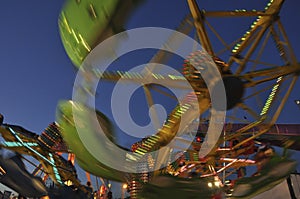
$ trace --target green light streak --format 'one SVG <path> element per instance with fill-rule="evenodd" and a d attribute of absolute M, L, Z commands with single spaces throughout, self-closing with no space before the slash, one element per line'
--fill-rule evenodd
<path fill-rule="evenodd" d="M 252 29 L 255 28 L 255 27 L 257 23 L 260 19 L 263 16 L 258 16 L 256 20 L 251 24 L 250 28 L 251 29 L 247 31 L 240 40 L 234 47 L 232 51 L 232 53 L 237 53 L 241 45 L 242 41 L 245 41 L 246 39 L 250 34 Z M 266 7 L 265 6 L 265 11 L 272 5 L 273 1 L 274 0 L 270 0 Z M 239 10 L 235 10 L 235 12 L 240 12 Z"/>
<path fill-rule="evenodd" d="M 271 93 L 268 98 L 265 104 L 261 113 L 260 114 L 261 116 L 265 115 L 268 111 L 274 99 L 275 95 L 278 90 L 280 83 L 282 79 L 282 77 L 280 77 L 278 78 L 276 83 L 272 89 Z"/>

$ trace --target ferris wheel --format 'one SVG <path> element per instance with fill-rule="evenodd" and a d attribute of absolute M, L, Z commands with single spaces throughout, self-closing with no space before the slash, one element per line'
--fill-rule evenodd
<path fill-rule="evenodd" d="M 174 155 L 174 151 L 180 151 L 182 144 L 187 143 L 186 137 L 177 138 L 176 133 L 197 136 L 198 140 L 192 141 L 192 147 L 182 153 L 174 164 L 160 171 L 176 177 L 179 184 L 193 175 L 204 179 L 211 178 L 219 185 L 219 180 L 223 179 L 222 183 L 232 175 L 238 175 L 244 167 L 262 164 L 258 161 L 249 157 L 257 152 L 257 147 L 256 139 L 270 130 L 277 120 L 298 78 L 300 67 L 279 16 L 284 0 L 270 0 L 263 10 L 247 10 L 243 9 L 230 11 L 208 11 L 200 10 L 195 0 L 188 0 L 189 13 L 176 30 L 187 35 L 194 35 L 203 48 L 194 50 L 181 62 L 182 67 L 175 70 L 182 70 L 184 79 L 179 75 L 169 74 L 152 64 L 148 64 L 140 72 L 119 69 L 95 73 L 96 77 L 101 77 L 101 81 L 108 81 L 113 84 L 122 79 L 124 84 L 129 83 L 141 84 L 145 94 L 146 104 L 151 108 L 156 102 L 158 94 L 167 99 L 173 100 L 174 96 L 170 91 L 155 83 L 145 83 L 145 79 L 156 78 L 165 86 L 183 90 L 187 88 L 181 84 L 187 80 L 192 88 L 195 95 L 186 94 L 182 102 L 176 105 L 176 101 L 162 124 L 158 121 L 159 115 L 152 109 L 152 115 L 156 132 L 133 145 L 133 151 L 143 155 L 161 148 L 175 138 L 177 142 L 173 145 L 168 154 L 157 154 L 156 158 Z M 210 94 L 208 87 L 208 83 L 204 81 L 202 70 L 208 70 L 214 64 L 221 75 L 221 80 L 214 83 L 222 82 L 224 86 L 226 95 L 226 110 L 227 114 L 221 136 L 210 152 L 204 157 L 197 156 L 198 152 L 207 133 L 208 124 L 211 123 L 211 116 L 213 108 L 211 98 L 218 97 L 218 93 Z M 69 11 L 76 8 L 69 6 L 62 12 L 60 23 L 63 42 L 73 63 L 79 67 L 87 54 L 99 43 L 99 35 L 103 36 L 103 31 L 97 36 L 81 31 L 82 26 L 78 28 Z M 228 31 L 217 26 L 224 20 L 229 19 L 233 21 L 238 18 L 240 25 L 243 20 L 250 27 L 245 33 L 240 28 L 240 32 L 234 31 L 235 39 L 222 38 L 222 32 Z M 149 63 L 166 63 L 171 56 L 164 50 L 159 50 Z M 94 3 L 89 10 L 87 18 L 96 17 L 97 7 Z M 188 125 L 181 129 L 178 124 L 184 116 L 187 116 Z M 167 39 L 166 44 L 177 42 L 177 37 L 172 35 Z M 195 120 L 199 124 L 195 130 L 189 131 Z M 159 167 L 167 162 L 156 162 L 154 157 L 155 166 Z M 200 108 L 202 117 L 194 108 L 198 104 Z M 71 148 L 77 147 L 69 139 Z M 62 126 L 69 126 L 62 119 Z M 97 176 L 97 170 L 92 172 Z M 279 175 L 278 179 L 284 177 Z M 83 0 L 79 5 L 84 4 Z M 62 105 L 60 110 L 64 110 Z M 294 167 L 292 163 L 290 169 Z M 117 174 L 122 176 L 122 172 Z"/>

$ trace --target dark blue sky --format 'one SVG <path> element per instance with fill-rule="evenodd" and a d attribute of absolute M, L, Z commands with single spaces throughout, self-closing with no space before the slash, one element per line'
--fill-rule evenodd
<path fill-rule="evenodd" d="M 34 131 L 39 132 L 43 130 L 47 125 L 55 119 L 55 110 L 58 100 L 63 99 L 70 99 L 72 92 L 72 88 L 75 75 L 75 71 L 62 46 L 59 35 L 57 22 L 59 13 L 63 3 L 62 1 L 45 1 L 41 2 L 36 0 L 26 1 L 27 2 L 14 0 L 2 2 L 0 16 L 1 30 L 0 34 L 1 48 L 1 76 L 0 80 L 1 90 L 0 111 L 5 117 L 6 122 L 20 124 Z M 132 28 L 146 26 L 156 26 L 174 28 L 188 11 L 187 2 L 177 0 L 171 2 L 154 0 L 148 1 L 135 12 L 128 24 L 127 28 Z M 297 56 L 300 57 L 299 34 L 299 27 L 296 22 L 300 19 L 299 6 L 300 2 L 296 1 L 287 0 L 282 8 L 281 19 Z M 265 1 L 248 1 L 248 3 L 235 0 L 225 2 L 215 1 L 201 1 L 200 6 L 208 10 L 226 10 L 238 8 L 250 8 L 263 9 Z M 299 123 L 300 113 L 292 100 L 300 98 L 296 91 L 299 87 L 299 83 L 292 94 L 288 103 L 278 122 L 286 122 Z M 224 27 L 224 35 L 228 35 L 232 34 L 230 28 Z"/>
<path fill-rule="evenodd" d="M 67 56 L 64 50 L 59 36 L 58 25 L 58 17 L 64 1 L 40 1 L 36 0 L 24 1 L 11 0 L 1 2 L 0 13 L 0 22 L 1 26 L 0 39 L 1 76 L 0 81 L 1 94 L 0 103 L 0 111 L 5 117 L 5 122 L 10 123 L 19 124 L 28 129 L 39 133 L 50 123 L 55 120 L 55 113 L 57 102 L 62 99 L 70 99 L 72 94 L 72 89 L 76 71 Z M 168 1 L 150 0 L 145 3 L 136 11 L 132 15 L 126 27 L 133 28 L 147 26 L 154 26 L 170 28 L 175 28 L 183 17 L 189 12 L 186 2 L 181 0 Z M 300 2 L 295 0 L 286 0 L 281 12 L 281 19 L 293 48 L 299 61 L 300 55 L 299 25 L 297 25 L 300 19 Z M 215 0 L 198 1 L 201 8 L 208 10 L 229 10 L 242 8 L 263 10 L 267 1 L 255 0 L 242 1 L 236 0 L 229 0 L 225 1 Z M 300 109 L 294 104 L 294 100 L 300 98 L 299 90 L 300 84 L 298 81 L 278 121 L 280 123 L 300 123 Z M 228 20 L 226 23 L 219 23 L 220 27 L 224 29 L 223 36 L 229 38 L 238 26 Z M 245 31 L 240 29 L 241 34 Z M 246 24 L 247 27 L 251 24 Z"/>

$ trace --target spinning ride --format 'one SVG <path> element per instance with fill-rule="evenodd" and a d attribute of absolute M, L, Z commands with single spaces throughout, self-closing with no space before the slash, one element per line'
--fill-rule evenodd
<path fill-rule="evenodd" d="M 284 0 L 273 0 L 269 2 L 263 11 L 250 10 L 218 11 L 201 11 L 195 0 L 187 0 L 192 15 L 186 18 L 177 29 L 188 35 L 194 28 L 204 50 L 195 50 L 184 62 L 183 74 L 192 86 L 197 97 L 186 102 L 183 106 L 177 105 L 168 115 L 164 123 L 157 133 L 147 137 L 133 147 L 135 153 L 145 155 L 164 146 L 172 140 L 177 133 L 197 136 L 200 140 L 192 143 L 192 147 L 182 153 L 183 157 L 167 167 L 144 177 L 145 173 L 141 172 L 141 176 L 117 171 L 106 167 L 100 162 L 95 159 L 95 164 L 101 166 L 97 168 L 87 164 L 86 156 L 81 155 L 84 168 L 94 174 L 112 179 L 108 174 L 115 172 L 113 179 L 118 181 L 126 181 L 132 185 L 132 197 L 138 197 L 134 195 L 141 187 L 136 181 L 144 181 L 144 190 L 151 189 L 160 185 L 155 184 L 155 180 L 161 173 L 178 177 L 176 178 L 168 176 L 166 181 L 175 182 L 174 186 L 182 184 L 193 184 L 189 178 L 195 179 L 195 183 L 212 178 L 210 188 L 215 183 L 217 189 L 204 194 L 211 195 L 224 189 L 225 179 L 240 178 L 233 187 L 237 187 L 248 183 L 249 187 L 243 192 L 239 192 L 235 189 L 229 193 L 228 197 L 237 198 L 249 197 L 253 193 L 257 194 L 270 188 L 265 186 L 255 187 L 249 185 L 252 180 L 259 180 L 263 186 L 272 177 L 274 181 L 273 186 L 283 180 L 295 167 L 295 162 L 289 160 L 285 157 L 278 158 L 273 151 L 265 153 L 265 159 L 253 158 L 261 145 L 258 143 L 274 125 L 288 98 L 298 77 L 300 66 L 292 50 L 279 16 Z M 212 109 L 210 95 L 206 84 L 201 76 L 201 68 L 206 69 L 210 66 L 212 60 L 216 65 L 222 77 L 227 97 L 227 115 L 222 135 L 211 151 L 204 157 L 198 157 L 198 151 L 202 145 L 201 141 L 207 136 L 207 130 L 201 124 L 196 132 L 180 131 L 178 123 L 184 115 L 188 115 L 191 126 L 194 120 L 209 122 Z M 77 26 L 75 18 L 64 14 L 70 10 L 71 6 L 67 4 L 62 13 L 60 23 L 63 43 L 72 61 L 74 56 L 83 60 L 87 54 L 81 55 L 67 49 L 80 49 L 79 45 L 97 46 L 99 40 L 90 40 L 102 35 L 104 29 L 99 31 L 86 28 L 83 31 L 87 30 L 85 38 Z M 169 86 L 177 86 L 183 79 L 173 74 L 168 75 L 148 68 L 150 72 L 138 74 L 125 71 L 105 71 L 100 75 L 101 81 L 106 80 L 113 82 L 122 78 L 130 82 L 142 84 L 149 107 L 154 104 L 151 92 L 157 91 L 169 97 L 169 93 L 159 86 L 152 84 L 145 85 L 142 81 L 151 75 L 158 78 Z M 254 20 L 248 31 L 236 40 L 227 42 L 209 22 L 209 17 L 218 17 L 222 19 L 228 17 Z M 77 134 L 70 109 L 79 109 L 79 105 L 72 102 L 62 102 L 58 107 L 58 122 L 62 128 L 64 138 L 72 150 L 77 151 L 76 141 L 72 141 L 70 137 Z M 244 175 L 240 174 L 244 168 L 258 164 L 257 176 L 243 180 Z M 159 51 L 150 62 L 153 63 L 163 63 L 170 57 L 165 51 Z M 179 139 L 177 145 L 170 149 L 170 154 L 157 154 L 164 156 L 171 156 L 180 151 L 182 143 L 189 142 L 183 138 Z M 287 168 L 284 172 L 277 175 L 273 172 L 265 174 L 266 168 L 273 170 L 274 162 Z M 214 34 L 216 39 L 223 45 L 223 49 L 215 49 L 210 38 Z M 202 118 L 199 118 L 199 112 L 193 112 L 193 102 L 201 107 Z M 229 126 L 233 124 L 243 121 L 244 125 L 238 126 L 232 131 Z M 153 157 L 157 168 L 163 163 L 155 160 L 158 157 Z M 94 10 L 105 13 L 103 9 L 93 6 Z M 274 55 L 271 60 L 265 56 L 270 53 Z M 97 23 L 106 19 L 98 19 L 93 15 Z M 80 37 L 82 42 L 73 42 Z M 285 147 L 292 146 L 284 141 Z M 154 180 L 148 183 L 150 175 Z M 155 197 L 144 195 L 142 190 L 142 197 Z M 69 37 L 64 36 L 67 29 Z M 183 195 L 188 195 L 192 188 Z M 172 43 L 172 35 L 168 41 Z M 77 67 L 82 62 L 76 62 Z M 85 1 L 78 1 L 80 5 Z M 87 33 L 94 33 L 93 37 Z M 261 168 L 262 161 L 266 161 Z"/>

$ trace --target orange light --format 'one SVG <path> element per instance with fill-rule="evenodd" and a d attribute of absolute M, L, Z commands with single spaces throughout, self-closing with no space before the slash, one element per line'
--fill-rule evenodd
<path fill-rule="evenodd" d="M 127 189 L 128 185 L 127 184 L 123 184 L 122 188 L 125 189 Z"/>
<path fill-rule="evenodd" d="M 104 195 L 106 190 L 105 186 L 103 185 L 101 185 L 100 188 L 100 195 Z"/>

